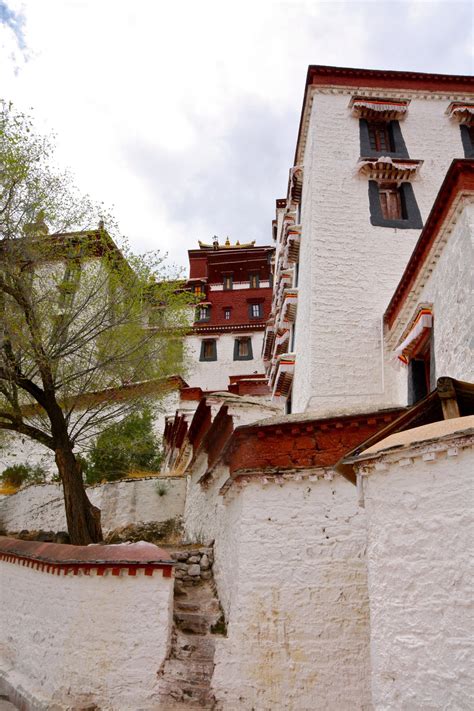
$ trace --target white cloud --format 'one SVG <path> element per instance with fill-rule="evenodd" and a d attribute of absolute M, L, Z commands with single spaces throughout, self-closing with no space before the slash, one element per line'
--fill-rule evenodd
<path fill-rule="evenodd" d="M 269 242 L 274 199 L 283 195 L 295 144 L 307 65 L 315 63 L 469 73 L 472 38 L 469 28 L 470 3 L 340 2 L 242 2 L 186 1 L 172 4 L 159 0 L 133 2 L 101 0 L 26 0 L 21 3 L 9 0 L 9 7 L 23 12 L 25 38 L 30 58 L 23 62 L 10 28 L 0 25 L 0 81 L 5 98 L 10 98 L 22 108 L 34 106 L 39 128 L 57 132 L 58 161 L 71 167 L 81 188 L 114 207 L 122 228 L 137 249 L 161 248 L 183 265 L 186 261 L 185 250 L 196 245 L 196 239 L 208 240 L 214 233 L 242 240 L 255 237 L 261 242 Z M 441 31 L 448 26 L 443 39 L 443 55 L 440 51 Z"/>

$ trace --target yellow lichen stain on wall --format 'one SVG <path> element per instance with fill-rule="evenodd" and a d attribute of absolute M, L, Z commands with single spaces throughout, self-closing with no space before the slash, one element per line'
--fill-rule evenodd
<path fill-rule="evenodd" d="M 302 665 L 304 665 L 305 682 L 312 687 L 317 683 L 318 675 L 316 671 L 308 673 L 307 665 L 311 663 L 305 648 L 304 640 L 300 640 L 295 625 L 298 620 L 298 615 L 294 619 L 286 604 L 281 601 L 281 592 L 277 587 L 269 590 L 266 596 L 257 596 L 254 601 L 254 610 L 250 617 L 249 632 L 252 639 L 252 650 L 253 662 L 250 675 L 255 684 L 258 696 L 264 696 L 259 710 L 281 708 L 283 702 L 287 711 L 302 711 L 296 699 L 293 705 L 285 695 L 298 687 L 301 683 Z"/>

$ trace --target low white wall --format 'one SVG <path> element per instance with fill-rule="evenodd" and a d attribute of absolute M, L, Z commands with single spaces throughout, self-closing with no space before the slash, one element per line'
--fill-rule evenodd
<path fill-rule="evenodd" d="M 286 479 L 276 483 L 258 478 L 246 485 L 234 483 L 224 498 L 217 493 L 229 473 L 221 467 L 215 480 L 207 489 L 190 480 L 185 513 L 185 531 L 194 540 L 214 539 L 214 576 L 228 625 L 228 638 L 217 639 L 213 688 L 225 711 L 258 709 L 262 711 L 345 711 L 370 708 L 369 625 L 365 551 L 365 513 L 357 507 L 355 488 L 344 479 Z"/>
<path fill-rule="evenodd" d="M 114 529 L 131 524 L 151 522 L 161 522 L 181 516 L 184 510 L 185 484 L 184 478 L 162 477 L 156 478 L 123 480 L 99 485 L 86 490 L 92 503 L 100 508 L 102 524 L 104 534 Z M 5 531 L 18 532 L 24 529 L 31 530 L 63 531 L 67 530 L 61 484 L 46 484 L 28 487 L 11 496 L 0 499 L 0 527 Z M 164 495 L 158 493 L 164 490 Z"/>
<path fill-rule="evenodd" d="M 89 708 L 95 704 L 103 711 L 131 711 L 156 709 L 157 673 L 168 652 L 172 618 L 173 577 L 164 578 L 161 570 L 154 571 L 152 576 L 146 576 L 140 571 L 133 577 L 123 570 L 120 576 L 113 576 L 110 570 L 100 577 L 92 570 L 89 575 L 57 575 L 15 563 L 1 561 L 1 579 L 0 626 L 2 633 L 2 643 L 0 647 L 0 692 L 15 689 L 26 704 L 20 707 L 26 711 L 63 711 L 74 708 Z"/>
<path fill-rule="evenodd" d="M 375 461 L 362 463 L 364 496 L 368 525 L 368 561 L 370 606 L 373 704 L 377 711 L 456 709 L 474 708 L 474 675 L 472 593 L 474 586 L 472 556 L 474 536 L 473 513 L 474 489 L 472 476 L 474 461 L 472 449 L 462 449 L 456 439 L 445 445 L 438 443 L 408 449 Z"/>

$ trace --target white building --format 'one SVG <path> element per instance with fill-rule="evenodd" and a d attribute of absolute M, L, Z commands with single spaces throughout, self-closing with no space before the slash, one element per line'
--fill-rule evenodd
<path fill-rule="evenodd" d="M 473 84 L 469 78 L 401 72 L 361 70 L 311 66 L 308 71 L 294 166 L 291 170 L 287 198 L 278 200 L 274 230 L 277 245 L 273 314 L 266 343 L 267 369 L 275 395 L 287 397 L 287 411 L 329 414 L 353 412 L 407 404 L 407 394 L 396 388 L 384 355 L 382 316 L 412 252 L 452 159 L 470 157 L 472 130 L 466 122 L 472 121 Z"/>

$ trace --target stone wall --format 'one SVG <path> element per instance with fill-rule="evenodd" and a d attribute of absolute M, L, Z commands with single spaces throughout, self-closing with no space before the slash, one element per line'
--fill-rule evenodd
<path fill-rule="evenodd" d="M 145 575 L 145 569 L 135 566 L 117 568 L 116 554 L 110 563 L 91 569 L 43 565 L 29 561 L 25 564 L 10 556 L 0 561 L 3 594 L 0 609 L 0 627 L 2 631 L 2 644 L 0 648 L 0 693 L 6 693 L 25 711 L 64 711 L 74 708 L 130 711 L 156 709 L 157 673 L 166 657 L 169 646 L 172 620 L 173 580 L 170 568 L 151 566 Z M 120 548 L 136 559 L 138 546 L 160 551 L 149 543 L 123 546 L 94 546 L 94 552 L 106 561 L 111 549 Z M 75 547 L 41 543 L 43 557 L 48 555 L 47 546 L 67 549 L 73 558 Z M 17 544 L 39 545 L 21 541 Z"/>
<path fill-rule="evenodd" d="M 95 486 L 87 489 L 89 497 L 94 505 L 101 509 L 101 516 L 104 535 L 118 528 L 141 522 L 162 522 L 180 517 L 184 512 L 185 482 L 184 478 L 174 477 L 161 477 L 142 479 L 127 479 Z M 11 496 L 0 499 L 0 526 L 4 531 L 18 532 L 25 530 L 67 531 L 61 484 L 45 484 L 28 487 Z"/>
<path fill-rule="evenodd" d="M 212 567 L 214 559 L 214 555 L 212 546 L 197 547 L 198 546 L 185 547 L 181 546 L 179 550 L 170 552 L 171 558 L 176 561 L 175 570 L 175 579 L 180 581 L 179 586 L 184 588 L 188 586 L 197 585 L 200 581 L 212 579 Z"/>
<path fill-rule="evenodd" d="M 368 522 L 368 560 L 371 634 L 373 708 L 379 711 L 406 709 L 469 709 L 474 705 L 474 675 L 472 595 L 474 576 L 472 553 L 474 534 L 473 508 L 474 492 L 472 474 L 474 466 L 472 429 L 470 436 L 460 433 L 439 440 L 433 431 L 425 436 L 428 441 L 382 452 L 374 460 L 362 455 L 359 467 Z M 442 427 L 471 418 L 460 418 L 431 426 Z"/>
<path fill-rule="evenodd" d="M 250 477 L 233 483 L 225 495 L 219 493 L 229 474 L 227 467 L 219 466 L 205 487 L 197 483 L 200 468 L 206 468 L 202 460 L 190 479 L 185 514 L 185 532 L 193 540 L 215 538 L 213 573 L 227 625 L 227 638 L 217 640 L 213 689 L 224 711 L 283 708 L 292 711 L 344 710 L 370 708 L 369 629 L 365 551 L 365 514 L 357 506 L 355 488 L 345 480 L 324 471 L 280 477 Z"/>
<path fill-rule="evenodd" d="M 311 112 L 308 141 L 305 152 L 299 282 L 299 299 L 296 323 L 296 360 L 292 404 L 294 412 L 312 410 L 320 416 L 376 409 L 400 404 L 398 390 L 391 390 L 393 379 L 387 376 L 389 365 L 383 365 L 382 316 L 419 236 L 419 230 L 377 227 L 370 224 L 367 178 L 357 177 L 356 168 L 360 153 L 359 122 L 349 114 L 350 91 L 325 89 L 316 91 Z M 425 221 L 451 160 L 464 156 L 458 125 L 449 120 L 444 112 L 453 97 L 424 97 L 413 93 L 407 115 L 400 125 L 410 157 L 424 161 L 413 187 L 421 215 Z M 380 90 L 380 96 L 387 96 L 387 90 Z"/>

